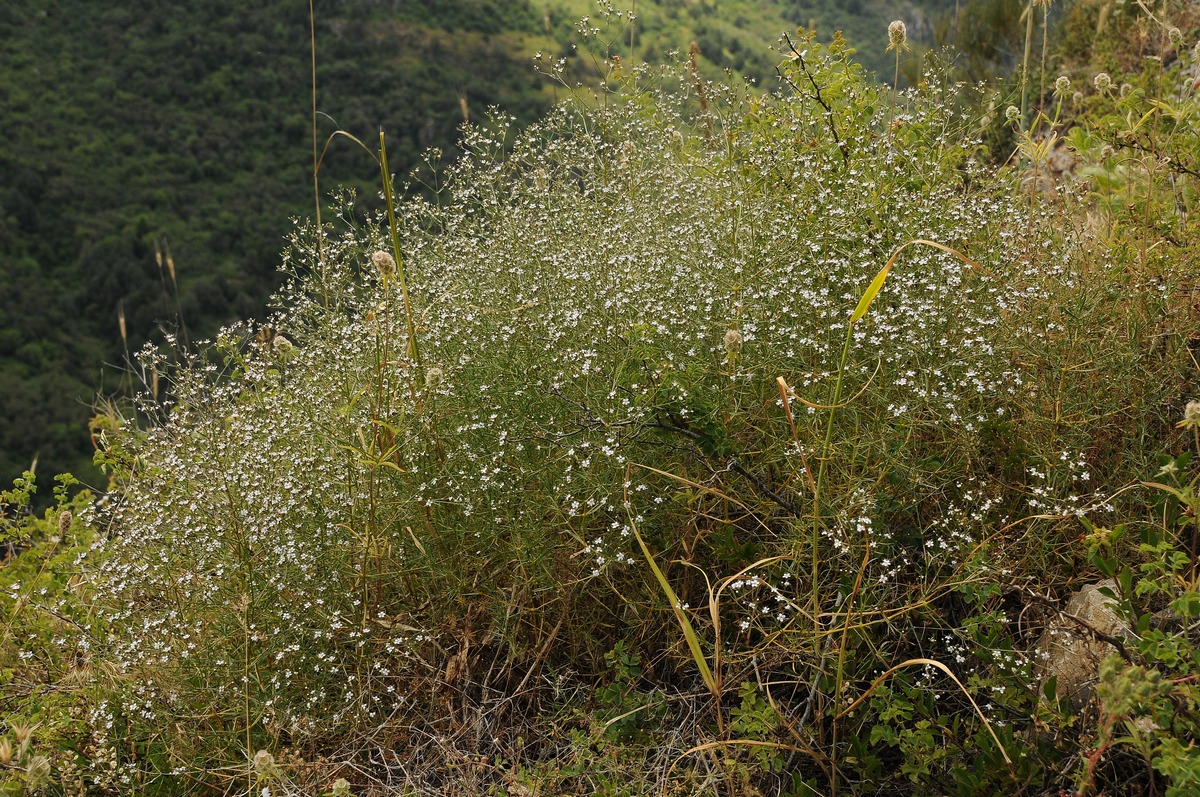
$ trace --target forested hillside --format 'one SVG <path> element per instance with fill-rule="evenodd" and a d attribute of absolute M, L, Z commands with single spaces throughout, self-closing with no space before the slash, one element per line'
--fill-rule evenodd
<path fill-rule="evenodd" d="M 39 473 L 91 473 L 87 423 L 96 396 L 127 392 L 126 353 L 172 333 L 186 343 L 212 334 L 225 322 L 262 315 L 292 218 L 313 214 L 309 12 L 305 3 L 182 0 L 178 2 L 67 0 L 32 0 L 0 6 L 0 275 L 0 480 L 7 482 L 38 460 Z M 569 58 L 577 80 L 593 65 L 574 48 L 577 21 L 598 8 L 587 0 L 471 0 L 376 3 L 316 2 L 319 141 L 339 127 L 367 140 L 386 129 L 396 173 L 405 175 L 427 147 L 438 146 L 451 161 L 464 111 L 477 120 L 494 104 L 524 124 L 543 112 L 555 98 L 553 84 L 532 69 L 533 52 Z M 813 23 L 825 40 L 843 26 L 867 63 L 883 63 L 886 20 L 899 14 L 911 19 L 915 37 L 948 2 L 717 2 L 713 0 L 642 1 L 633 28 L 613 26 L 601 49 L 628 58 L 631 32 L 634 59 L 658 60 L 697 41 L 702 69 L 715 76 L 725 66 L 773 84 L 775 59 L 769 47 L 782 31 Z M 343 138 L 333 142 L 321 171 L 324 188 L 359 186 L 367 203 L 378 201 L 371 159 Z"/>

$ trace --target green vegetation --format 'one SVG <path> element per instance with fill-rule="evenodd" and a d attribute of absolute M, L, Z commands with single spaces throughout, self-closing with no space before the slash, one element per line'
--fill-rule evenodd
<path fill-rule="evenodd" d="M 1194 272 L 1197 186 L 1196 11 L 1079 4 L 1064 15 L 1062 70 L 1034 56 L 1024 83 L 980 89 L 957 82 L 956 66 L 929 59 L 918 83 L 897 91 L 867 77 L 845 40 L 800 33 L 776 56 L 782 89 L 763 95 L 735 76 L 705 79 L 688 61 L 662 68 L 610 57 L 625 20 L 602 13 L 582 26 L 578 61 L 544 47 L 538 62 L 564 99 L 527 127 L 505 111 L 471 118 L 454 160 L 411 173 L 428 190 L 402 196 L 390 183 L 404 144 L 365 134 L 340 157 L 382 169 L 383 202 L 347 190 L 324 224 L 301 224 L 292 234 L 269 318 L 225 325 L 210 344 L 142 349 L 134 373 L 160 376 L 160 389 L 108 404 L 91 425 L 108 491 L 97 502 L 62 476 L 49 510 L 37 510 L 33 473 L 0 495 L 0 544 L 25 550 L 0 573 L 0 791 L 6 794 L 887 795 L 1194 794 L 1200 782 L 1200 498 L 1200 381 Z M 1087 698 L 1052 663 L 1060 637 L 1098 651 Z M 1079 587 L 1098 584 L 1115 625 L 1108 631 L 1063 610 Z M 586 59 L 606 72 L 602 87 L 575 85 Z M 457 24 L 490 25 L 482 7 Z M 433 6 L 409 6 L 414 26 Z"/>

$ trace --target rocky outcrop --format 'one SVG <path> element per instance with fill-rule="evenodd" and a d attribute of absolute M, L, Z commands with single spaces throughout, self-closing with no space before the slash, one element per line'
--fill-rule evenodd
<path fill-rule="evenodd" d="M 1118 650 L 1109 639 L 1122 642 L 1134 637 L 1133 631 L 1114 611 L 1114 601 L 1100 592 L 1101 588 L 1116 589 L 1115 581 L 1105 580 L 1082 588 L 1071 597 L 1066 606 L 1050 624 L 1037 643 L 1039 687 L 1052 677 L 1057 679 L 1057 695 L 1068 705 L 1078 710 L 1086 706 L 1093 696 L 1098 677 L 1100 661 Z"/>

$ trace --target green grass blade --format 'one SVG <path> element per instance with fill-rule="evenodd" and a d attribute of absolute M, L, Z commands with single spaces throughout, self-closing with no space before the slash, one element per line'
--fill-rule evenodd
<path fill-rule="evenodd" d="M 850 319 L 851 324 L 855 323 L 865 316 L 874 300 L 881 290 L 887 277 L 897 261 L 900 254 L 906 248 L 915 244 L 922 244 L 934 247 L 951 254 L 968 265 L 978 270 L 983 270 L 977 263 L 954 249 L 943 244 L 925 239 L 915 239 L 898 247 L 864 292 Z"/>
<path fill-rule="evenodd" d="M 680 626 L 693 658 L 707 687 L 714 696 L 719 696 L 720 691 L 712 671 L 701 648 L 698 636 L 688 617 L 682 610 L 680 601 L 653 557 L 635 525 L 631 523 L 633 533 L 662 590 L 666 596 Z"/>

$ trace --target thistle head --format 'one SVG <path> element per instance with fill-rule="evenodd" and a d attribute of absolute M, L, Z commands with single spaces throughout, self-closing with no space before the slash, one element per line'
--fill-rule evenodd
<path fill-rule="evenodd" d="M 391 254 L 382 250 L 374 252 L 372 259 L 375 266 L 385 278 L 390 278 L 394 273 L 396 268 L 396 264 Z"/>
<path fill-rule="evenodd" d="M 253 773 L 263 780 L 272 780 L 277 773 L 276 764 L 273 755 L 266 750 L 260 750 L 255 753 L 251 762 Z"/>
<path fill-rule="evenodd" d="M 724 336 L 724 346 L 728 356 L 732 357 L 741 351 L 744 341 L 744 337 L 741 332 L 735 329 L 729 329 Z"/>

